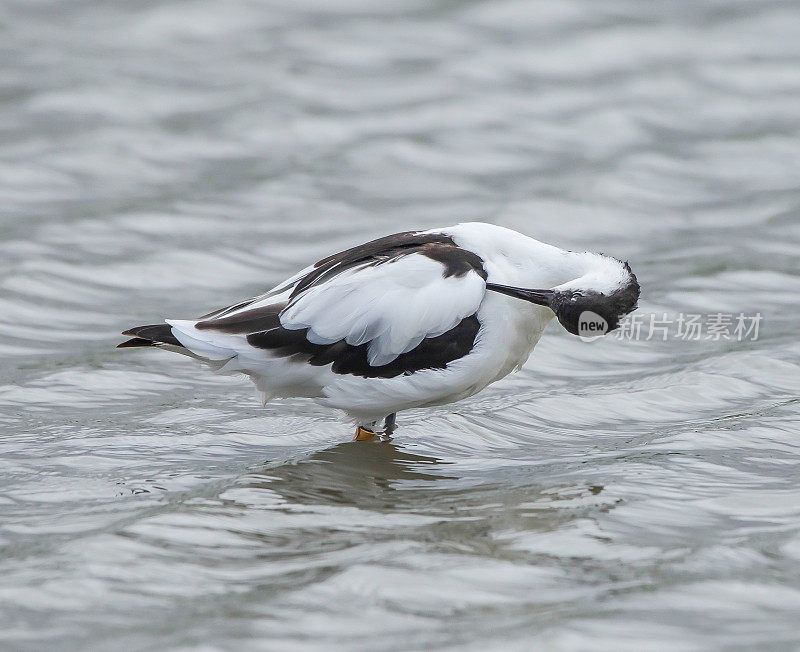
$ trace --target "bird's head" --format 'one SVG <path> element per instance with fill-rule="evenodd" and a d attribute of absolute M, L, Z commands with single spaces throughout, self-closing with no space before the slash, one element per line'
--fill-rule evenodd
<path fill-rule="evenodd" d="M 623 317 L 637 309 L 637 302 L 640 295 L 640 286 L 628 263 L 603 256 L 606 261 L 614 261 L 616 265 L 593 271 L 573 280 L 550 289 L 525 289 L 488 283 L 487 288 L 548 307 L 554 312 L 558 320 L 567 331 L 576 335 L 593 337 L 606 334 L 616 329 Z"/>
<path fill-rule="evenodd" d="M 554 291 L 549 304 L 559 321 L 569 333 L 582 336 L 603 335 L 616 329 L 623 318 L 636 309 L 640 290 L 634 276 L 631 284 L 608 293 L 604 293 L 589 289 L 579 290 L 566 289 Z"/>

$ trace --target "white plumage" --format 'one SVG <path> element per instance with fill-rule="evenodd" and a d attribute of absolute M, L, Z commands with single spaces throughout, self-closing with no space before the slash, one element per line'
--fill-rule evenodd
<path fill-rule="evenodd" d="M 473 271 L 461 278 L 442 276 L 443 264 L 418 253 L 412 253 L 384 265 L 372 266 L 367 264 L 342 272 L 328 281 L 308 289 L 291 302 L 280 316 L 282 327 L 293 330 L 308 328 L 307 338 L 313 343 L 330 344 L 342 340 L 353 346 L 368 343 L 368 361 L 371 366 L 385 365 L 419 345 L 424 338 L 438 336 L 450 330 L 464 318 L 475 313 L 485 293 L 485 280 Z"/>
<path fill-rule="evenodd" d="M 470 396 L 525 363 L 547 324 L 555 315 L 570 332 L 577 332 L 578 309 L 591 310 L 607 317 L 612 329 L 623 315 L 634 309 L 639 291 L 636 279 L 627 264 L 601 254 L 568 252 L 504 228 L 481 223 L 468 223 L 446 228 L 392 235 L 337 254 L 307 268 L 264 295 L 196 320 L 166 320 L 166 325 L 138 327 L 125 333 L 135 337 L 121 346 L 165 345 L 207 361 L 221 371 L 248 373 L 266 398 L 303 396 L 344 411 L 358 424 L 369 428 L 378 420 L 404 409 L 446 403 Z"/>

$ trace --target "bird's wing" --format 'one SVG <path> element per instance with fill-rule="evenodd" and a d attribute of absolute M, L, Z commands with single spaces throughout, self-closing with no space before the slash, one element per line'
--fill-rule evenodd
<path fill-rule="evenodd" d="M 368 343 L 367 359 L 371 366 L 380 366 L 415 348 L 426 338 L 439 336 L 455 327 L 460 321 L 476 312 L 485 294 L 485 280 L 482 266 L 477 269 L 470 264 L 478 257 L 455 246 L 437 244 L 385 258 L 373 257 L 326 277 L 324 273 L 308 285 L 297 285 L 301 289 L 291 299 L 280 315 L 281 326 L 290 330 L 307 329 L 306 338 L 313 344 L 331 344 L 343 340 L 349 345 L 356 346 Z M 448 273 L 457 262 L 464 263 L 460 273 Z M 440 260 L 446 254 L 448 261 Z"/>
<path fill-rule="evenodd" d="M 238 342 L 258 333 L 274 336 L 291 331 L 311 345 L 324 346 L 344 341 L 349 346 L 367 345 L 367 363 L 373 367 L 385 365 L 418 346 L 423 340 L 444 334 L 477 311 L 486 291 L 485 274 L 481 257 L 455 245 L 448 236 L 411 232 L 382 238 L 324 259 L 267 295 L 210 315 L 196 322 L 168 320 L 180 340 L 199 349 L 205 344 L 213 346 L 220 357 L 239 350 Z"/>

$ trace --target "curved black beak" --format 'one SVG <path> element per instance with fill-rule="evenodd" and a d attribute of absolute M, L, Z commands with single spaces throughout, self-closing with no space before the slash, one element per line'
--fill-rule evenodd
<path fill-rule="evenodd" d="M 550 307 L 551 301 L 555 294 L 554 290 L 544 289 L 528 289 L 488 283 L 486 285 L 487 289 L 491 290 L 513 297 L 522 299 L 536 304 Z"/>

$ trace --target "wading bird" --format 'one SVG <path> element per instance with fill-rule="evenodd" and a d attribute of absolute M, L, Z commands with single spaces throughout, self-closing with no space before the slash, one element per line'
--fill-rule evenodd
<path fill-rule="evenodd" d="M 503 227 L 482 223 L 466 223 L 450 227 L 389 235 L 324 258 L 262 295 L 192 320 L 167 319 L 165 323 L 131 328 L 122 334 L 133 337 L 118 347 L 160 346 L 198 358 L 222 372 L 239 372 L 250 375 L 266 401 L 278 397 L 307 397 L 345 412 L 356 424 L 355 439 L 364 440 L 394 432 L 397 412 L 411 408 L 446 404 L 472 395 L 524 365 L 549 321 L 554 317 L 572 334 L 581 335 L 584 322 L 601 324 L 603 333 L 616 329 L 621 318 L 636 309 L 640 288 L 628 264 L 598 253 L 565 251 Z"/>

